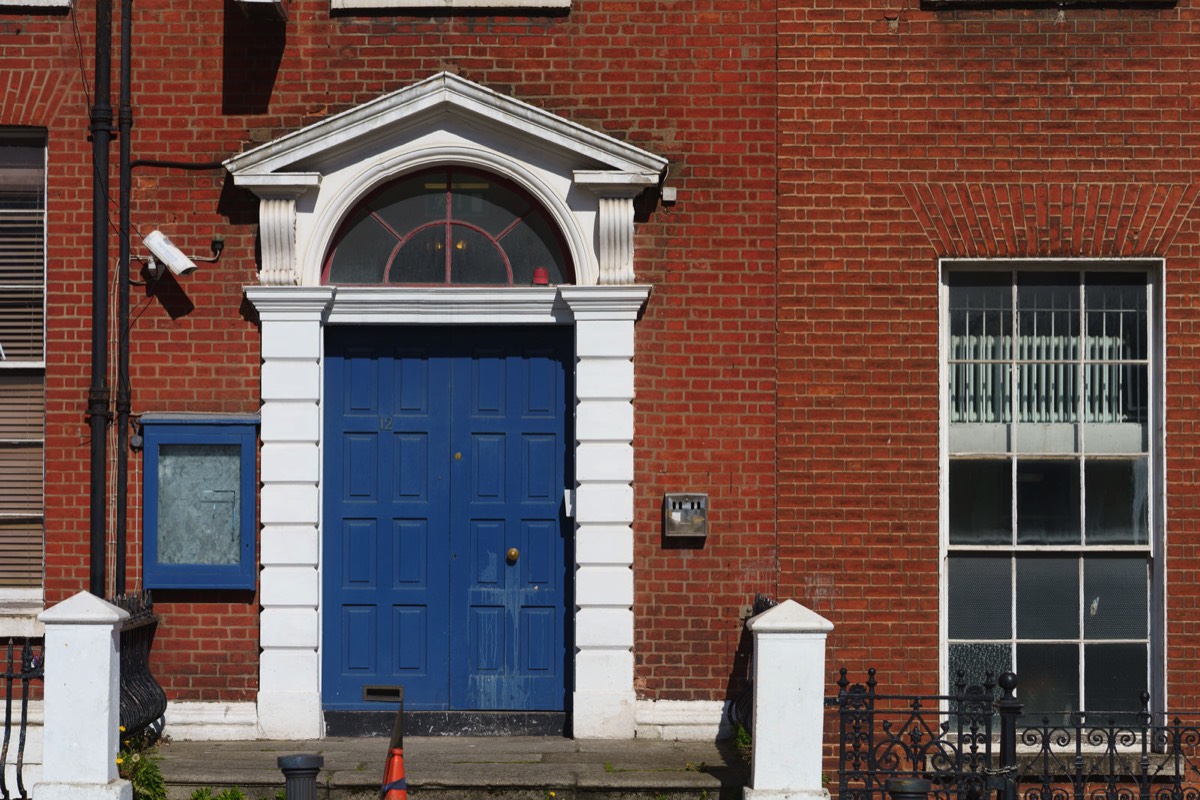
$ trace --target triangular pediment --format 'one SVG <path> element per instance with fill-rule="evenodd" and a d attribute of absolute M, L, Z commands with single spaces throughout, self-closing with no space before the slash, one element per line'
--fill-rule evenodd
<path fill-rule="evenodd" d="M 418 83 L 310 125 L 227 160 L 225 166 L 238 182 L 257 183 L 270 176 L 300 173 L 321 173 L 320 164 L 339 161 L 355 150 L 380 141 L 405 139 L 406 132 L 441 116 L 455 119 L 470 127 L 516 137 L 532 145 L 571 156 L 577 163 L 575 169 L 625 174 L 633 183 L 646 184 L 657 180 L 668 163 L 666 159 L 450 73 L 444 71 Z"/>

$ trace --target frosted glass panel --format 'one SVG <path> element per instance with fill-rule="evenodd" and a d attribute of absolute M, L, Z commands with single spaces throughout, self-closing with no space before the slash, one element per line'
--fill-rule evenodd
<path fill-rule="evenodd" d="M 162 444 L 159 449 L 158 472 L 158 562 L 165 564 L 192 564 L 215 565 L 239 564 L 240 533 L 239 529 L 241 450 L 240 445 Z"/>

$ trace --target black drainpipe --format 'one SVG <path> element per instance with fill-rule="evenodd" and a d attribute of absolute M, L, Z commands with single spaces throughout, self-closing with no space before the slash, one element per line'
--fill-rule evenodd
<path fill-rule="evenodd" d="M 109 158 L 113 116 L 110 100 L 111 80 L 112 0 L 96 0 L 95 95 L 90 114 L 90 129 L 93 146 L 93 227 L 91 381 L 88 393 L 88 417 L 90 429 L 89 591 L 100 598 L 105 595 L 106 521 L 106 457 L 110 394 L 107 382 L 108 310 L 108 242 Z"/>
<path fill-rule="evenodd" d="M 118 355 L 118 369 L 116 395 L 117 456 L 115 536 L 114 595 L 119 596 L 125 593 L 128 496 L 129 431 L 131 404 L 129 368 L 130 350 L 130 255 L 131 131 L 133 119 L 131 103 L 131 64 L 132 0 L 121 0 L 121 41 L 118 120 L 119 152 L 119 174 Z"/>

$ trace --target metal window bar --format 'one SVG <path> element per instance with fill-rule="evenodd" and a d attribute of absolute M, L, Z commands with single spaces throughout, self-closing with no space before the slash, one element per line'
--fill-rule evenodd
<path fill-rule="evenodd" d="M 14 797 L 7 781 L 10 765 L 15 778 L 16 799 L 29 800 L 30 796 L 24 783 L 25 752 L 29 722 L 29 704 L 34 681 L 41 681 L 44 676 L 44 646 L 37 640 L 26 638 L 9 638 L 7 643 L 5 668 L 2 674 L 5 690 L 5 708 L 3 740 L 0 744 L 0 796 L 5 800 Z M 14 721 L 13 710 L 15 692 L 19 694 L 19 718 Z M 15 756 L 11 762 L 14 722 L 17 728 L 17 736 Z"/>
<path fill-rule="evenodd" d="M 1017 416 L 1020 421 L 1034 423 L 1076 422 L 1081 392 L 1086 422 L 1117 423 L 1137 418 L 1141 385 L 1145 379 L 1141 370 L 1131 369 L 1131 362 L 1118 360 L 1128 345 L 1121 336 L 1088 337 L 1088 358 L 1084 365 L 1083 388 L 1077 360 L 1072 360 L 1077 343 L 1074 337 L 1036 336 L 1017 338 Z M 1006 337 L 964 336 L 951 337 L 951 422 L 1009 422 L 1010 390 L 1006 375 L 1012 367 L 1009 357 L 1011 343 Z"/>
<path fill-rule="evenodd" d="M 886 800 L 886 785 L 890 778 L 926 778 L 934 785 L 930 795 L 941 800 L 1195 800 L 1200 797 L 1200 728 L 1175 717 L 1150 713 L 1148 693 L 1140 693 L 1140 712 L 1099 712 L 1044 715 L 1025 713 L 1015 694 L 1017 679 L 1013 672 L 970 686 L 960 677 L 949 695 L 879 695 L 875 671 L 870 669 L 866 684 L 850 684 L 843 668 L 838 682 L 839 696 L 826 699 L 839 716 L 838 790 L 840 800 Z"/>

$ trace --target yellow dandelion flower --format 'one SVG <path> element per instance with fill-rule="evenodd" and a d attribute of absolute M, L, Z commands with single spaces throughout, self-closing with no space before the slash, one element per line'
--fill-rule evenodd
<path fill-rule="evenodd" d="M 116 763 L 119 764 L 123 764 L 124 762 L 123 758 L 119 757 L 116 759 Z"/>

